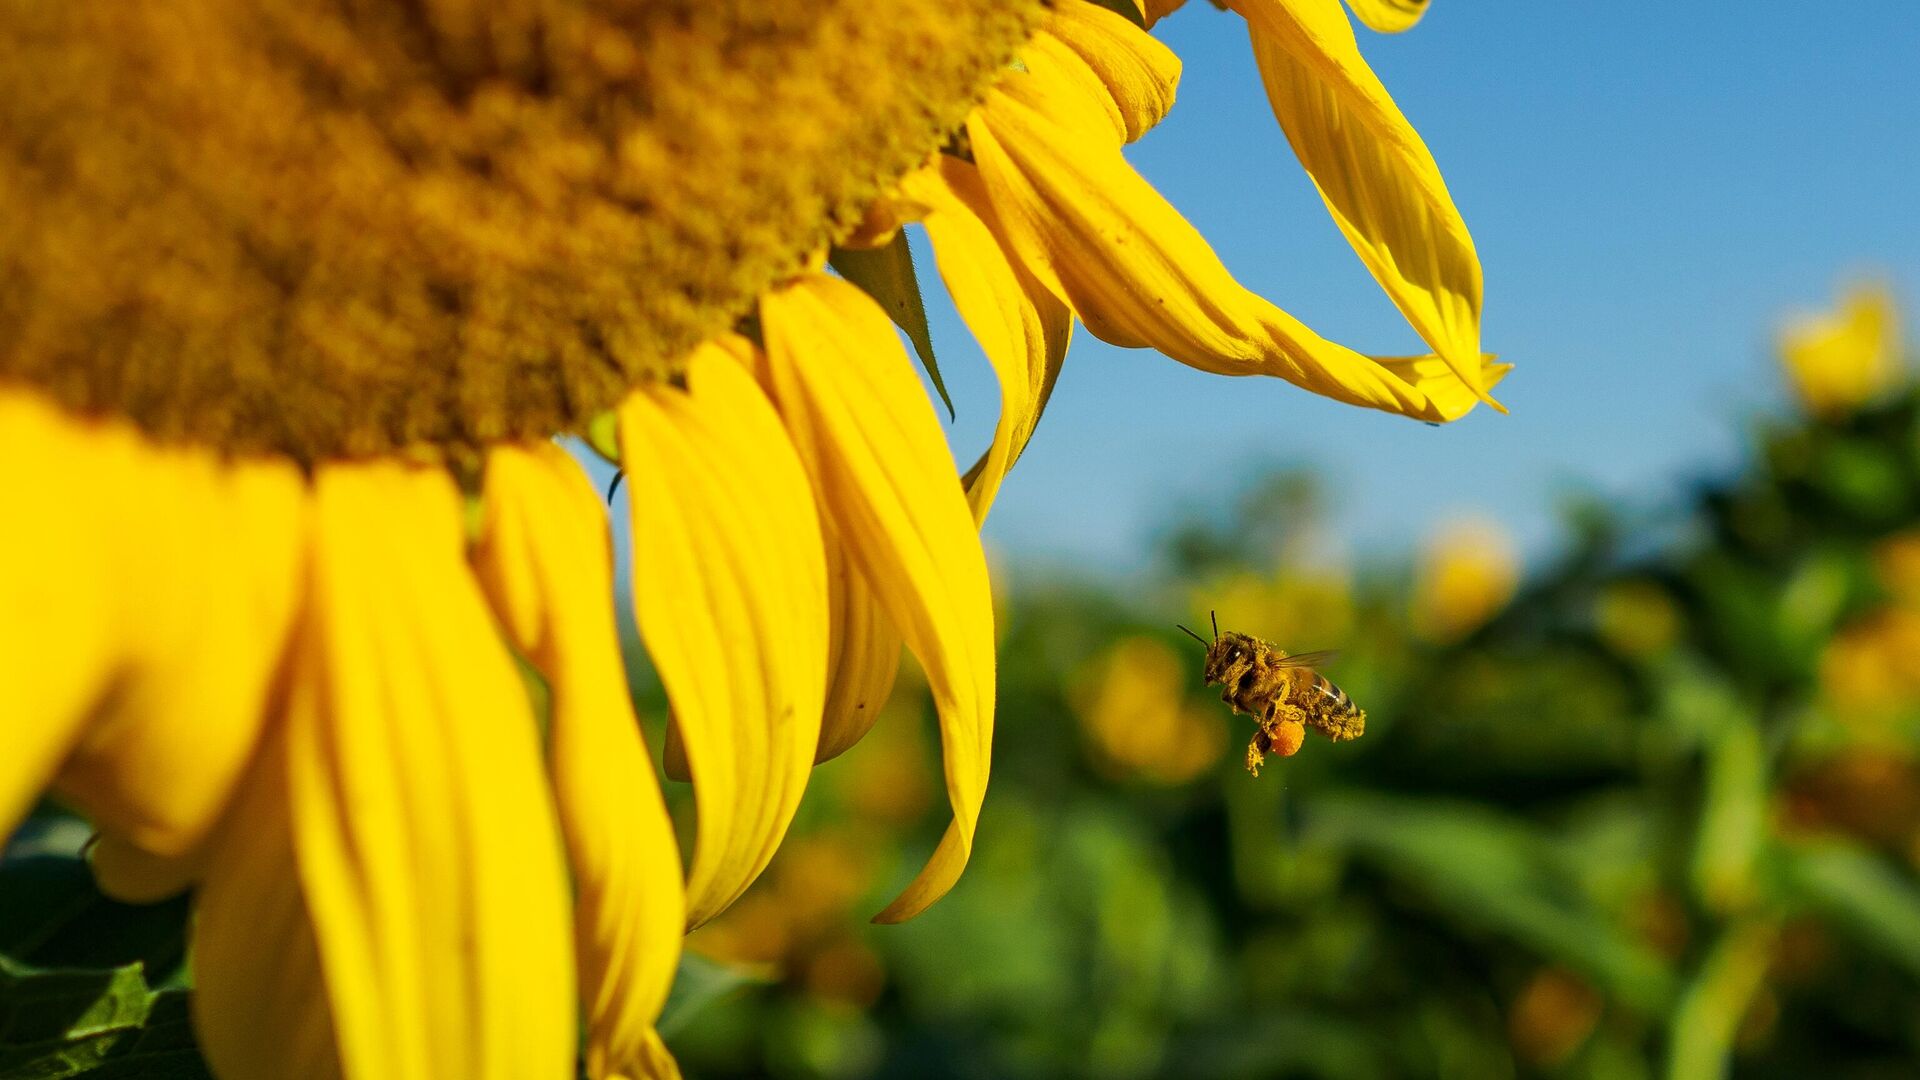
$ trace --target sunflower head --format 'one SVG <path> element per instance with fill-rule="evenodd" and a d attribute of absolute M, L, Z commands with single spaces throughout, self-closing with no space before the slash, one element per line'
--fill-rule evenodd
<path fill-rule="evenodd" d="M 154 436 L 317 460 L 425 443 L 474 443 L 572 430 L 745 313 L 758 291 L 856 223 L 873 198 L 953 129 L 1028 33 L 1038 0 L 909 0 L 877 20 L 864 0 L 653 0 L 579 5 L 519 0 L 332 5 L 184 0 L 166 5 L 27 2 L 0 26 L 0 353 L 0 375 L 35 383 L 71 408 L 129 416 Z"/>

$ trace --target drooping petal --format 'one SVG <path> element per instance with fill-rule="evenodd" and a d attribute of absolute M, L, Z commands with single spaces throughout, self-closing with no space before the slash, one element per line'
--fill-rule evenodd
<path fill-rule="evenodd" d="M 799 802 L 817 746 L 825 695 L 829 619 L 820 521 L 796 450 L 752 375 L 718 345 L 703 345 L 688 361 L 686 390 L 659 384 L 636 391 L 621 408 L 623 458 L 631 489 L 635 605 L 643 639 L 668 692 L 694 783 L 699 832 L 687 890 L 688 926 L 705 923 L 739 896 L 769 862 Z"/>
<path fill-rule="evenodd" d="M 22 527 L 0 530 L 0 715 L 8 719 L 6 762 L 0 764 L 0 832 L 50 779 L 105 832 L 164 861 L 175 861 L 199 845 L 223 808 L 258 741 L 267 684 L 281 657 L 295 595 L 305 489 L 294 468 L 270 463 L 225 464 L 200 451 L 156 447 L 122 423 L 72 418 L 26 393 L 0 393 L 0 490 L 22 510 Z"/>
<path fill-rule="evenodd" d="M 1070 305 L 1094 335 L 1117 345 L 1152 347 L 1194 367 L 1221 375 L 1274 375 L 1336 400 L 1435 421 L 1453 420 L 1463 413 L 1444 384 L 1460 382 L 1450 371 L 1430 393 L 1431 380 L 1407 382 L 1405 368 L 1394 369 L 1322 338 L 1269 302 L 1239 285 L 1195 229 L 1128 165 L 1108 133 L 1086 122 L 1091 106 L 1069 85 L 1031 73 L 1009 73 L 968 122 L 971 143 L 1003 236 L 1028 271 Z"/>
<path fill-rule="evenodd" d="M 0 495 L 14 524 L 0 529 L 0 736 L 0 836 L 7 835 L 48 783 L 106 693 L 117 662 L 114 555 L 134 541 L 113 525 L 110 495 L 145 478 L 131 435 L 104 425 L 78 425 L 33 394 L 0 391 Z"/>
<path fill-rule="evenodd" d="M 594 1078 L 666 1075 L 652 1070 L 658 1042 L 654 1027 L 675 973 L 686 916 L 682 868 L 671 824 L 628 694 L 615 625 L 610 544 L 600 498 L 574 461 L 556 444 L 497 447 L 486 464 L 481 535 L 473 555 L 476 572 L 510 639 L 545 676 L 551 689 L 550 771 L 575 884 L 574 929 L 587 1040 L 588 1075 Z"/>
<path fill-rule="evenodd" d="M 522 685 L 465 562 L 460 498 L 443 472 L 385 464 L 323 466 L 315 482 L 309 597 L 286 673 L 284 708 L 209 859 L 198 923 L 196 1017 L 209 1058 L 223 1078 L 282 1077 L 309 1064 L 289 1061 L 289 1051 L 307 1052 L 330 1017 L 341 1074 L 355 1078 L 508 1078 L 568 1075 L 575 1055 L 574 985 L 566 880 L 556 823 L 541 770 L 538 734 Z"/>
<path fill-rule="evenodd" d="M 1120 118 L 1126 141 L 1133 142 L 1163 119 L 1173 104 L 1182 66 L 1176 53 L 1119 14 L 1084 0 L 1063 0 L 1055 8 L 1040 38 L 1054 37 L 1073 51 L 1098 77 Z"/>
<path fill-rule="evenodd" d="M 158 855 L 124 839 L 115 832 L 97 834 L 86 850 L 86 859 L 97 885 L 104 894 L 126 903 L 142 904 L 158 902 L 183 892 L 199 879 L 204 871 L 206 851 L 204 844 L 178 855 Z"/>
<path fill-rule="evenodd" d="M 1348 5 L 1359 20 L 1374 31 L 1384 33 L 1398 33 L 1409 29 L 1420 21 L 1430 7 L 1430 0 L 1347 0 Z"/>
<path fill-rule="evenodd" d="M 303 478 L 289 462 L 249 462 L 226 467 L 191 451 L 154 451 L 147 476 L 138 489 L 114 493 L 128 526 L 139 538 L 122 562 L 123 662 L 115 692 L 95 718 L 56 779 L 56 789 L 102 830 L 162 859 L 184 855 L 200 844 L 222 810 L 259 741 L 270 681 L 283 659 L 291 620 L 301 589 L 307 491 Z"/>
<path fill-rule="evenodd" d="M 903 642 L 870 584 L 846 553 L 839 537 L 830 534 L 826 546 L 831 618 L 828 689 L 815 762 L 829 761 L 859 742 L 871 728 L 894 686 Z"/>
<path fill-rule="evenodd" d="M 982 217 L 993 209 L 975 166 L 944 154 L 934 169 L 918 171 L 904 180 L 903 190 L 931 207 L 924 221 L 940 273 L 957 308 L 995 370 L 1001 390 L 1001 413 L 991 445 L 966 478 L 966 491 L 977 523 L 984 521 L 1002 480 L 1029 441 L 1060 371 L 1071 335 L 1072 314 L 1068 307 L 1009 258 Z"/>
<path fill-rule="evenodd" d="M 823 516 L 822 526 L 829 593 L 830 623 L 827 696 L 815 758 L 816 764 L 833 759 L 858 743 L 869 731 L 893 690 L 903 642 L 871 585 L 848 555 L 830 520 Z M 737 334 L 722 334 L 712 343 L 757 377 L 766 361 L 757 345 Z M 928 209 L 903 193 L 893 201 L 914 206 L 914 219 L 924 216 Z M 669 749 L 677 741 L 669 728 Z"/>
<path fill-rule="evenodd" d="M 967 860 L 990 763 L 994 693 L 993 610 L 985 560 L 936 417 L 884 313 L 854 287 L 825 275 L 810 274 L 762 297 L 761 313 L 767 344 L 764 375 L 812 478 L 824 512 L 924 669 L 940 717 L 947 787 L 955 818 L 929 863 L 877 921 L 899 921 L 918 913 L 952 888 Z"/>
<path fill-rule="evenodd" d="M 1471 410 L 1480 399 L 1457 378 L 1445 362 L 1432 353 L 1417 356 L 1395 357 L 1372 357 L 1374 361 L 1403 381 L 1422 387 L 1437 412 L 1443 415 L 1461 415 Z M 1497 362 L 1491 353 L 1482 356 L 1482 380 L 1484 390 L 1491 391 L 1513 370 L 1514 364 Z"/>
<path fill-rule="evenodd" d="M 212 868 L 195 899 L 195 929 L 191 959 L 197 982 L 191 1001 L 200 1047 L 217 1075 L 230 1080 L 332 1080 L 345 1076 L 379 1076 L 377 1060 L 361 1059 L 358 1073 L 344 1068 L 312 913 L 302 892 L 301 868 L 296 858 L 285 732 L 269 731 L 258 762 L 235 797 L 233 812 L 211 846 Z M 387 1076 L 426 1075 L 395 1070 Z"/>
<path fill-rule="evenodd" d="M 1183 6 L 1187 0 L 1133 0 L 1136 7 L 1140 10 L 1145 27 L 1150 30 L 1158 20 L 1165 17 Z"/>
<path fill-rule="evenodd" d="M 1472 240 L 1430 152 L 1361 55 L 1340 0 L 1235 0 L 1235 7 L 1247 17 L 1255 54 L 1273 110 L 1294 150 L 1353 249 L 1421 337 L 1476 393 L 1482 390 L 1480 366 L 1481 268 Z"/>

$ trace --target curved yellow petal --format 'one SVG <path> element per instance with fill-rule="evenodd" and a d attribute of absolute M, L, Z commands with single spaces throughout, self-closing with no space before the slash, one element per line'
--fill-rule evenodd
<path fill-rule="evenodd" d="M 990 766 L 995 670 L 992 602 L 985 560 L 938 421 L 885 314 L 857 288 L 816 272 L 762 297 L 761 314 L 767 345 L 764 375 L 818 491 L 824 512 L 926 673 L 940 718 L 948 793 L 955 819 L 930 862 L 877 920 L 900 921 L 917 913 L 949 891 L 966 864 Z"/>
<path fill-rule="evenodd" d="M 573 1066 L 576 1030 L 567 887 L 557 828 L 541 769 L 538 733 L 520 680 L 465 562 L 461 502 L 445 473 L 385 464 L 324 466 L 315 480 L 309 597 L 286 675 L 284 709 L 208 862 L 195 959 L 198 1023 L 215 1070 L 230 1080 L 288 1075 L 287 1041 L 300 1048 L 329 1013 L 342 1076 L 358 1078 L 511 1078 L 567 1075 Z"/>
<path fill-rule="evenodd" d="M 658 1041 L 653 1029 L 676 971 L 685 920 L 682 868 L 671 823 L 631 704 L 618 644 L 606 515 L 598 495 L 574 461 L 557 444 L 543 443 L 493 449 L 486 462 L 480 538 L 472 556 L 476 572 L 510 639 L 545 676 L 551 689 L 550 770 L 575 885 L 574 931 L 587 1035 L 588 1076 L 665 1076 L 651 1064 Z"/>
<path fill-rule="evenodd" d="M 196 980 L 191 1002 L 199 1044 L 214 1073 L 225 1080 L 326 1080 L 354 1074 L 343 1068 L 312 915 L 302 894 L 301 871 L 295 852 L 284 732 L 268 734 L 259 761 L 235 797 L 233 811 L 211 847 L 211 869 L 196 896 L 192 963 Z M 379 1076 L 377 1061 L 364 1060 L 357 1076 Z"/>
<path fill-rule="evenodd" d="M 157 902 L 178 894 L 191 887 L 203 875 L 205 863 L 205 844 L 178 855 L 157 855 L 112 833 L 103 833 L 95 836 L 86 853 L 87 862 L 101 892 L 122 902 L 140 904 Z"/>
<path fill-rule="evenodd" d="M 118 665 L 115 559 L 138 540 L 111 516 L 114 496 L 146 479 L 138 444 L 126 430 L 75 422 L 36 395 L 0 389 L 0 485 L 11 523 L 0 529 L 0 719 L 6 750 L 0 753 L 0 836 L 7 835 L 45 788 L 106 693 Z"/>
<path fill-rule="evenodd" d="M 815 762 L 828 761 L 854 746 L 871 728 L 893 689 L 903 642 L 867 579 L 848 557 L 838 536 L 829 535 L 826 546 L 831 618 L 828 688 Z"/>
<path fill-rule="evenodd" d="M 1430 152 L 1362 57 L 1340 0 L 1234 0 L 1235 7 L 1247 17 L 1256 57 L 1272 108 L 1295 152 L 1351 246 L 1421 337 L 1477 393 L 1484 392 L 1479 368 L 1482 271 L 1473 242 Z"/>
<path fill-rule="evenodd" d="M 1034 74 L 1010 73 L 969 120 L 970 140 L 1003 236 L 1028 271 L 1068 303 L 1096 337 L 1124 346 L 1150 346 L 1186 364 L 1221 375 L 1273 375 L 1336 400 L 1434 421 L 1452 420 L 1464 413 L 1448 394 L 1438 401 L 1425 384 L 1408 382 L 1396 370 L 1318 336 L 1297 320 L 1236 282 L 1196 230 L 1126 163 L 1116 141 L 1083 120 L 1090 108 L 1074 86 Z M 1060 123 L 1058 117 L 1083 118 L 1081 123 Z"/>
<path fill-rule="evenodd" d="M 180 857 L 202 844 L 258 745 L 271 680 L 283 660 L 291 621 L 301 590 L 307 487 L 297 468 L 285 462 L 249 462 L 228 466 L 188 451 L 152 451 L 150 468 L 138 489 L 113 493 L 134 543 L 122 561 L 123 660 L 115 691 L 57 776 L 56 789 L 100 828 L 159 858 Z"/>
<path fill-rule="evenodd" d="M 1384 33 L 1398 33 L 1409 29 L 1420 21 L 1430 7 L 1430 0 L 1347 0 L 1348 6 L 1360 21 L 1374 31 Z"/>
<path fill-rule="evenodd" d="M 1010 259 L 981 215 L 992 213 L 989 197 L 974 165 L 944 154 L 934 168 L 915 172 L 902 183 L 903 191 L 931 207 L 922 222 L 932 243 L 938 268 L 956 307 L 996 371 L 1001 393 L 1001 413 L 990 447 L 966 477 L 966 492 L 977 523 L 985 520 L 1001 482 L 1030 439 L 1057 377 L 1072 333 L 1072 311 Z"/>
<path fill-rule="evenodd" d="M 1173 105 L 1182 66 L 1176 53 L 1119 14 L 1086 0 L 1064 0 L 1056 6 L 1039 41 L 1050 35 L 1072 50 L 1098 77 L 1119 116 L 1126 141 L 1135 141 L 1164 118 Z"/>
<path fill-rule="evenodd" d="M 123 424 L 74 418 L 26 393 L 0 393 L 0 490 L 22 513 L 22 527 L 0 530 L 0 714 L 13 723 L 0 772 L 0 830 L 50 781 L 106 832 L 163 860 L 183 856 L 199 845 L 225 805 L 258 740 L 268 682 L 281 657 L 299 581 L 297 571 L 305 493 L 298 473 L 289 466 L 261 463 L 223 464 L 208 453 L 155 446 Z"/>
<path fill-rule="evenodd" d="M 753 377 L 718 345 L 701 346 L 689 360 L 686 391 L 659 383 L 631 394 L 620 410 L 623 459 L 629 480 L 634 546 L 634 598 L 641 634 L 670 698 L 695 787 L 699 832 L 687 890 L 688 926 L 698 926 L 726 908 L 768 864 L 797 808 L 816 749 L 825 697 L 829 618 L 821 527 L 804 470 L 784 428 Z"/>
<path fill-rule="evenodd" d="M 1136 7 L 1140 10 L 1145 27 L 1150 30 L 1158 20 L 1165 17 L 1183 6 L 1187 0 L 1133 0 Z"/>
<path fill-rule="evenodd" d="M 1471 410 L 1480 399 L 1454 375 L 1451 367 L 1434 354 L 1403 357 L 1374 357 L 1374 361 L 1405 382 L 1421 387 L 1439 413 L 1459 415 Z M 1484 354 L 1482 358 L 1482 381 L 1485 389 L 1490 390 L 1501 382 L 1513 369 L 1513 364 L 1496 362 L 1494 354 Z"/>

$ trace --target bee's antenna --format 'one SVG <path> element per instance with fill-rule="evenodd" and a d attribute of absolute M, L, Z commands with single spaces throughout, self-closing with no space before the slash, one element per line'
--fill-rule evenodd
<path fill-rule="evenodd" d="M 1210 612 L 1210 616 L 1212 623 L 1214 640 L 1216 643 L 1219 639 L 1219 635 L 1217 617 L 1217 612 Z"/>
<path fill-rule="evenodd" d="M 1205 647 L 1209 647 L 1207 641 L 1195 632 L 1181 624 L 1176 624 L 1177 629 L 1182 631 L 1199 642 Z"/>

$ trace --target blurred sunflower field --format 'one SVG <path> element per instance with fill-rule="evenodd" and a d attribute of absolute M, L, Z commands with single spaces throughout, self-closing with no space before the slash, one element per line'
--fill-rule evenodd
<path fill-rule="evenodd" d="M 945 820 L 932 705 L 909 667 L 869 738 L 817 774 L 790 837 L 767 873 L 733 909 L 693 935 L 660 1030 L 689 1077 L 1653 1078 L 1914 1076 L 1920 1064 L 1920 389 L 1902 366 L 1892 301 L 1870 288 L 1782 335 L 1780 365 L 1797 404 L 1752 423 L 1744 466 L 1666 506 L 1573 502 L 1560 548 L 1526 573 L 1498 525 L 1469 519 L 1437 524 L 1419 552 L 1355 566 L 1329 542 L 1320 484 L 1307 472 L 1277 472 L 1221 494 L 1222 512 L 1169 521 L 1147 580 L 1121 582 L 1004 572 L 998 765 L 968 877 L 938 907 L 903 927 L 863 922 L 912 875 Z M 82 861 L 85 825 L 45 806 L 0 862 L 0 1076 L 201 1076 L 178 990 L 185 902 L 129 908 L 94 894 Z M 1325 671 L 1369 712 L 1365 737 L 1337 745 L 1318 738 L 1252 779 L 1239 752 L 1253 728 L 1200 683 L 1201 647 L 1175 628 L 1219 623 L 1294 650 L 1340 649 Z M 643 716 L 665 715 L 657 687 L 640 687 Z"/>

